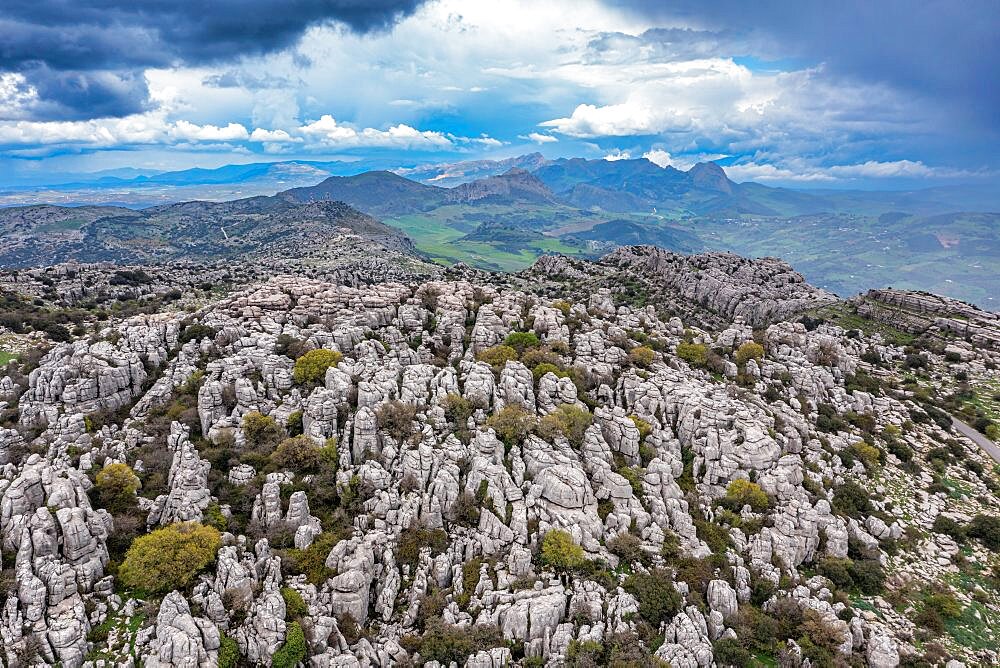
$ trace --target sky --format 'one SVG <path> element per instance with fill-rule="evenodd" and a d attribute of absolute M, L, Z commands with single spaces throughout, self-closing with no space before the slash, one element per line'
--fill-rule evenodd
<path fill-rule="evenodd" d="M 768 1 L 514 0 L 213 0 L 4 0 L 0 6 L 0 177 L 123 169 L 171 170 L 260 161 L 337 159 L 404 166 L 512 156 L 538 151 L 549 157 L 640 158 L 683 169 L 703 160 L 717 160 L 734 180 L 812 188 L 835 187 L 889 188 L 989 182 L 997 176 L 1000 141 L 1000 3 L 993 0 Z"/>

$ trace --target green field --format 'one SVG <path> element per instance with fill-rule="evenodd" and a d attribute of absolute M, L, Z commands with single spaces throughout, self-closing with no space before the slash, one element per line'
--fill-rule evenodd
<path fill-rule="evenodd" d="M 9 362 L 17 358 L 18 357 L 14 354 L 0 349 L 0 366 L 6 365 Z"/>
<path fill-rule="evenodd" d="M 403 231 L 411 238 L 419 251 L 435 262 L 446 265 L 463 262 L 479 268 L 495 271 L 518 271 L 531 265 L 539 255 L 557 253 L 567 255 L 586 255 L 582 247 L 565 243 L 554 237 L 533 240 L 516 251 L 503 245 L 462 239 L 475 228 L 460 218 L 448 218 L 449 210 L 458 207 L 444 207 L 426 214 L 416 214 L 387 219 L 386 223 Z"/>

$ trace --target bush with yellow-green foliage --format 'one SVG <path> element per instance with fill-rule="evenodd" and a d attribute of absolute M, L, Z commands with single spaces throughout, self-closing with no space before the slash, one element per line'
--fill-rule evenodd
<path fill-rule="evenodd" d="M 638 346 L 629 351 L 629 361 L 635 366 L 643 368 L 649 367 L 653 362 L 655 358 L 655 353 L 652 348 L 645 346 Z"/>
<path fill-rule="evenodd" d="M 735 479 L 729 483 L 724 500 L 724 505 L 736 513 L 748 504 L 754 512 L 764 512 L 770 505 L 770 498 L 758 484 L 745 479 Z"/>
<path fill-rule="evenodd" d="M 276 422 L 272 417 L 264 415 L 256 411 L 251 411 L 244 415 L 242 422 L 242 427 L 244 435 L 248 444 L 254 447 L 258 447 L 269 444 L 276 441 L 281 435 L 281 431 Z"/>
<path fill-rule="evenodd" d="M 535 381 L 536 382 L 543 376 L 548 373 L 552 373 L 560 378 L 567 377 L 569 374 L 563 369 L 555 364 L 548 362 L 542 362 L 534 367 L 532 370 L 532 374 Z"/>
<path fill-rule="evenodd" d="M 137 538 L 128 550 L 119 570 L 119 577 L 126 587 L 150 594 L 164 593 L 185 587 L 193 581 L 196 575 L 213 561 L 221 543 L 219 531 L 213 527 L 194 522 L 175 524 L 155 530 L 148 534 Z"/>
<path fill-rule="evenodd" d="M 676 348 L 676 355 L 693 366 L 698 367 L 705 367 L 708 357 L 708 347 L 703 344 L 680 342 Z"/>
<path fill-rule="evenodd" d="M 852 444 L 849 448 L 850 454 L 859 459 L 860 459 L 866 470 L 870 471 L 875 469 L 880 465 L 882 454 L 878 448 L 861 440 Z"/>
<path fill-rule="evenodd" d="M 762 360 L 765 352 L 763 346 L 755 342 L 746 342 L 739 346 L 735 353 L 735 361 L 739 366 L 743 366 L 751 359 L 758 361 Z"/>
<path fill-rule="evenodd" d="M 95 479 L 95 487 L 101 506 L 113 513 L 121 512 L 135 505 L 135 495 L 141 484 L 140 479 L 128 465 L 123 463 L 115 463 L 107 466 L 97 473 Z"/>
<path fill-rule="evenodd" d="M 542 561 L 547 565 L 558 569 L 569 570 L 582 566 L 586 560 L 583 548 L 574 542 L 573 538 L 568 532 L 557 529 L 551 529 L 544 536 L 541 549 Z"/>
<path fill-rule="evenodd" d="M 307 352 L 296 359 L 293 371 L 293 377 L 296 383 L 303 384 L 319 383 L 324 381 L 327 371 L 330 367 L 334 367 L 344 358 L 340 352 L 326 349 L 316 349 Z"/>
<path fill-rule="evenodd" d="M 593 416 L 587 409 L 571 404 L 562 404 L 551 413 L 545 416 L 539 421 L 536 429 L 539 435 L 546 440 L 550 440 L 558 434 L 562 434 L 573 446 L 578 447 L 582 445 L 586 430 L 592 422 Z"/>
<path fill-rule="evenodd" d="M 477 360 L 487 363 L 497 371 L 502 370 L 508 361 L 514 361 L 518 359 L 518 354 L 516 349 L 508 345 L 501 344 L 484 349 L 477 354 Z"/>
<path fill-rule="evenodd" d="M 634 415 L 630 415 L 629 417 L 639 431 L 640 433 L 640 442 L 652 433 L 652 425 L 648 422 Z"/>
<path fill-rule="evenodd" d="M 499 439 L 509 447 L 519 444 L 536 426 L 537 420 L 533 412 L 527 410 L 520 403 L 512 403 L 490 416 L 487 420 L 486 425 L 495 431 Z"/>
<path fill-rule="evenodd" d="M 552 307 L 560 311 L 564 316 L 564 317 L 568 317 L 570 313 L 572 308 L 572 304 L 568 301 L 564 300 L 558 300 L 552 303 Z"/>
<path fill-rule="evenodd" d="M 290 587 L 281 587 L 280 593 L 284 601 L 286 610 L 286 618 L 294 620 L 300 619 L 308 614 L 308 608 L 302 596 L 297 590 Z"/>

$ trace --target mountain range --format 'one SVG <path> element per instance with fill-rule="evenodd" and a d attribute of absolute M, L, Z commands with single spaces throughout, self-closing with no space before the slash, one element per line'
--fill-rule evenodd
<path fill-rule="evenodd" d="M 500 161 L 477 161 L 391 171 L 383 169 L 343 174 L 359 166 L 340 162 L 283 162 L 133 176 L 106 176 L 84 186 L 90 193 L 111 192 L 123 185 L 170 199 L 195 190 L 225 189 L 240 194 L 269 190 L 277 194 L 165 204 L 144 208 L 93 206 L 66 209 L 52 206 L 0 209 L 0 229 L 8 243 L 0 262 L 15 267 L 63 257 L 102 259 L 137 245 L 147 258 L 238 253 L 283 233 L 293 235 L 317 225 L 338 225 L 375 238 L 409 239 L 423 256 L 442 263 L 463 262 L 489 270 L 517 270 L 549 252 L 591 258 L 622 245 L 649 243 L 677 251 L 730 250 L 747 255 L 783 256 L 817 285 L 844 295 L 887 285 L 928 290 L 992 307 L 1000 264 L 1000 195 L 974 188 L 944 188 L 899 192 L 796 190 L 732 181 L 720 165 L 705 161 L 685 170 L 657 165 L 645 159 L 593 160 L 578 158 L 547 160 L 538 153 Z M 332 201 L 348 206 L 331 210 Z"/>

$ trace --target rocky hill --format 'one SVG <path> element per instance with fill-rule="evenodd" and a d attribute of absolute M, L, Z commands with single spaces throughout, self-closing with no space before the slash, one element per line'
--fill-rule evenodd
<path fill-rule="evenodd" d="M 273 253 L 300 254 L 340 233 L 348 233 L 368 239 L 392 251 L 412 252 L 412 244 L 405 234 L 340 202 L 328 201 L 298 203 L 282 197 L 255 197 L 225 202 L 185 202 L 136 211 L 111 207 L 62 207 L 42 206 L 0 210 L 0 228 L 8 241 L 0 251 L 0 266 L 13 267 L 44 266 L 68 261 L 91 262 L 145 263 L 183 260 L 198 261 Z"/>
<path fill-rule="evenodd" d="M 595 262 L 547 256 L 518 274 L 490 274 L 465 266 L 437 270 L 355 232 L 342 231 L 302 258 L 282 251 L 201 263 L 64 265 L 0 274 L 7 318 L 0 341 L 18 356 L 0 371 L 0 524 L 3 558 L 2 650 L 6 665 L 285 666 L 801 666 L 996 665 L 1000 620 L 1000 483 L 994 461 L 953 426 L 953 413 L 995 439 L 999 352 L 979 343 L 997 334 L 996 316 L 910 293 L 875 294 L 844 303 L 809 285 L 785 263 L 716 253 L 686 257 L 647 247 L 625 248 Z M 901 330 L 904 320 L 871 317 L 874 302 L 937 322 L 935 312 L 976 323 L 976 332 Z M 151 228 L 201 229 L 207 222 L 196 206 L 149 213 Z M 246 207 L 214 212 L 254 244 L 278 241 L 254 229 Z M 342 213 L 311 209 L 319 236 Z"/>

